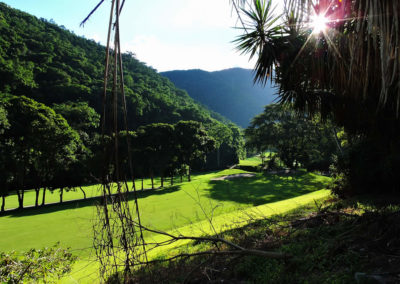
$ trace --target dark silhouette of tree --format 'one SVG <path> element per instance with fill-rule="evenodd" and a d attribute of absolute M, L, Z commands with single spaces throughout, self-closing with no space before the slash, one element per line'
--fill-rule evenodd
<path fill-rule="evenodd" d="M 4 100 L 10 127 L 4 131 L 3 151 L 7 153 L 5 163 L 12 174 L 13 178 L 11 187 L 15 189 L 18 196 L 19 208 L 23 208 L 24 192 L 26 189 L 43 187 L 44 189 L 42 205 L 45 199 L 45 190 L 49 185 L 58 167 L 67 166 L 76 159 L 75 154 L 80 144 L 79 135 L 73 130 L 69 126 L 65 119 L 58 115 L 51 109 L 44 105 L 22 96 L 18 97 L 12 96 L 7 96 Z M 38 176 L 33 180 L 32 176 Z"/>
<path fill-rule="evenodd" d="M 243 34 L 237 40 L 238 48 L 244 53 L 256 58 L 255 73 L 255 80 L 264 83 L 271 77 L 278 84 L 280 103 L 291 105 L 298 112 L 307 113 L 311 116 L 318 114 L 324 119 L 329 118 L 338 126 L 343 127 L 348 138 L 348 146 L 339 158 L 338 169 L 346 178 L 347 188 L 354 193 L 360 192 L 393 191 L 400 192 L 400 181 L 396 174 L 400 169 L 400 115 L 400 57 L 398 56 L 400 27 L 400 2 L 395 0 L 382 1 L 374 0 L 323 0 L 319 1 L 305 0 L 292 0 L 286 1 L 283 15 L 274 14 L 271 1 L 263 0 L 233 0 L 235 6 L 244 7 L 243 13 L 239 12 L 243 25 Z M 312 16 L 325 17 L 327 24 L 317 34 L 312 27 Z"/>

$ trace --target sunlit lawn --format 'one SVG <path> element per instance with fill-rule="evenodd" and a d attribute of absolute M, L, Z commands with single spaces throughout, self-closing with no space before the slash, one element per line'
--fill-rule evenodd
<path fill-rule="evenodd" d="M 64 191 L 63 201 L 77 200 L 85 198 L 82 192 L 78 187 L 74 189 L 69 191 Z M 85 192 L 87 198 L 101 196 L 101 189 L 99 185 L 91 185 L 87 186 L 83 186 L 82 188 Z M 47 189 L 46 193 L 45 204 L 53 203 L 58 203 L 60 200 L 60 192 L 58 189 L 52 192 Z M 24 207 L 31 206 L 35 205 L 36 194 L 34 190 L 25 191 L 24 202 Z M 18 208 L 18 200 L 17 195 L 14 193 L 6 197 L 5 209 L 11 209 Z M 148 189 L 151 188 L 151 179 L 144 179 L 144 189 Z M 142 184 L 140 180 L 136 180 L 135 185 L 140 192 Z M 154 185 L 156 188 L 160 186 L 160 178 L 155 178 Z M 39 205 L 42 203 L 43 190 L 40 190 L 39 199 Z M 181 181 L 178 177 L 175 177 L 174 183 Z M 167 183 L 166 181 L 164 185 L 169 185 L 169 178 Z M 130 189 L 133 183 L 129 183 Z"/>
<path fill-rule="evenodd" d="M 243 170 L 233 169 L 209 173 L 194 175 L 191 183 L 185 181 L 174 186 L 161 189 L 139 192 L 139 204 L 144 225 L 163 230 L 170 230 L 177 229 L 187 231 L 193 223 L 202 224 L 206 218 L 204 211 L 209 216 L 213 215 L 215 226 L 222 226 L 231 220 L 243 210 L 250 210 L 256 206 L 266 204 L 265 210 L 269 210 L 267 214 L 297 207 L 296 199 L 310 202 L 322 194 L 318 190 L 325 188 L 331 179 L 311 173 L 300 172 L 293 176 L 264 175 L 258 172 L 255 177 L 220 181 L 212 181 L 213 178 L 230 174 L 245 173 Z M 2 239 L 0 243 L 0 251 L 23 251 L 33 248 L 39 248 L 52 245 L 59 241 L 63 247 L 71 247 L 74 254 L 81 256 L 76 268 L 84 265 L 93 254 L 92 245 L 93 235 L 92 231 L 93 221 L 96 217 L 96 209 L 94 205 L 99 200 L 81 200 L 63 204 L 53 205 L 40 208 L 31 208 L 20 211 L 13 211 L 0 218 L 0 232 Z M 65 193 L 64 200 L 82 198 L 82 193 L 78 191 Z M 88 197 L 100 194 L 97 186 L 86 187 Z M 26 198 L 26 204 L 34 203 L 34 192 L 28 192 Z M 58 202 L 58 194 L 48 194 L 48 202 Z M 256 163 L 258 158 L 251 158 L 245 163 Z M 146 180 L 145 189 L 150 187 L 149 181 Z M 78 274 L 85 275 L 85 267 Z M 7 202 L 13 202 L 10 196 Z M 146 238 L 155 237 L 147 234 Z M 133 207 L 133 199 L 129 202 Z"/>
<path fill-rule="evenodd" d="M 257 166 L 261 165 L 261 158 L 258 156 L 254 156 L 249 158 L 248 158 L 245 160 L 241 160 L 239 164 L 239 165 L 244 166 Z"/>
<path fill-rule="evenodd" d="M 245 208 L 295 197 L 326 187 L 329 178 L 309 173 L 300 173 L 293 177 L 283 177 L 272 175 L 264 176 L 260 174 L 253 178 L 244 178 L 227 181 L 211 181 L 212 178 L 224 175 L 245 172 L 240 170 L 227 170 L 223 171 L 196 176 L 191 183 L 185 182 L 176 186 L 158 190 L 139 193 L 139 203 L 145 225 L 164 230 L 178 228 L 191 223 L 206 219 L 200 205 L 207 212 L 211 214 L 212 208 L 215 216 Z M 0 251 L 19 250 L 26 250 L 30 248 L 38 248 L 51 245 L 58 241 L 64 246 L 77 250 L 78 255 L 89 255 L 91 250 L 92 242 L 92 221 L 95 216 L 94 200 L 90 200 L 36 209 L 27 209 L 21 212 L 14 212 L 0 218 L 0 231 L 2 238 L 0 245 Z"/>

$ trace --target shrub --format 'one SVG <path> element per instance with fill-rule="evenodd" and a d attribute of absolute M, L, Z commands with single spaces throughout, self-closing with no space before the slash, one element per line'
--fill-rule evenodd
<path fill-rule="evenodd" d="M 32 249 L 22 254 L 19 254 L 14 251 L 9 253 L 0 252 L 0 283 L 16 283 L 35 282 L 42 281 L 46 283 L 57 282 L 56 280 L 65 274 L 71 271 L 72 264 L 76 261 L 76 256 L 73 256 L 68 249 L 59 248 L 59 244 L 57 244 L 50 248 L 38 249 L 40 250 Z"/>

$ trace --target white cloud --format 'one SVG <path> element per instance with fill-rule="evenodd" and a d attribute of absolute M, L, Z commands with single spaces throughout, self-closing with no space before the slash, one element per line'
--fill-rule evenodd
<path fill-rule="evenodd" d="M 91 39 L 92 39 L 96 42 L 101 42 L 102 38 L 100 35 L 96 34 L 91 34 L 93 35 L 89 35 L 88 38 Z"/>
<path fill-rule="evenodd" d="M 131 41 L 123 45 L 123 50 L 134 52 L 139 60 L 146 63 L 159 71 L 165 71 L 173 69 L 201 69 L 211 71 L 235 67 L 252 68 L 254 64 L 248 62 L 248 57 L 242 56 L 234 50 L 229 44 L 225 45 L 201 44 L 203 45 L 193 44 L 179 44 L 163 42 L 154 36 L 138 36 Z"/>
<path fill-rule="evenodd" d="M 235 25 L 235 21 L 233 17 L 231 17 L 231 12 L 229 2 L 229 0 L 205 0 L 199 1 L 195 0 L 190 1 L 186 0 L 179 0 L 183 3 L 174 6 L 173 17 L 171 17 L 171 24 L 175 27 L 186 28 L 190 28 L 198 26 L 205 28 L 217 28 L 222 27 L 224 28 Z"/>

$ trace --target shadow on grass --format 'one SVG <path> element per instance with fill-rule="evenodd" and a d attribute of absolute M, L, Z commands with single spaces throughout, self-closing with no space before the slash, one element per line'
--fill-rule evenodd
<path fill-rule="evenodd" d="M 64 210 L 68 210 L 92 206 L 99 204 L 101 204 L 103 197 L 98 195 L 97 197 L 93 197 L 85 199 L 77 200 L 65 201 L 62 203 L 46 204 L 45 206 L 22 208 L 24 209 L 17 209 L 9 210 L 5 212 L 0 214 L 0 216 L 21 217 L 51 213 Z M 181 184 L 177 185 L 164 188 L 160 188 L 152 190 L 137 191 L 138 199 L 145 198 L 149 196 L 162 195 L 175 192 L 181 189 Z M 128 197 L 129 202 L 134 200 L 134 192 L 129 192 Z"/>
<path fill-rule="evenodd" d="M 224 201 L 232 201 L 244 204 L 251 204 L 255 206 L 287 199 L 306 194 L 327 187 L 327 181 L 319 180 L 318 177 L 304 172 L 301 172 L 290 176 L 284 176 L 268 174 L 266 175 L 257 175 L 257 177 L 249 178 L 240 178 L 232 180 L 216 181 L 209 181 L 212 186 L 209 190 L 209 197 L 215 200 Z"/>

